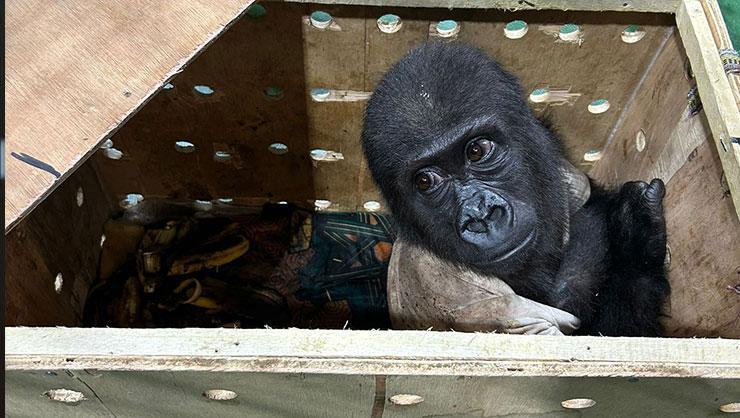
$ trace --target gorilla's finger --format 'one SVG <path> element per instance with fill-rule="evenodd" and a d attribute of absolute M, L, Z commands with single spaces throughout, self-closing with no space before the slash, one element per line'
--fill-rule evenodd
<path fill-rule="evenodd" d="M 634 197 L 638 197 L 642 195 L 648 187 L 647 183 L 643 181 L 632 181 L 624 183 L 621 190 L 623 194 L 630 195 Z"/>

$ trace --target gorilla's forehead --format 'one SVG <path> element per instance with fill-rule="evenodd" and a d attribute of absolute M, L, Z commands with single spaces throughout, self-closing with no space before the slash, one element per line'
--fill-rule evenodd
<path fill-rule="evenodd" d="M 444 85 L 434 82 L 419 81 L 413 85 L 394 91 L 389 89 L 374 98 L 368 109 L 368 128 L 377 135 L 375 140 L 392 141 L 397 148 L 403 148 L 407 154 L 416 154 L 417 149 L 424 153 L 441 148 L 445 148 L 455 142 L 471 135 L 490 133 L 493 127 L 501 131 L 516 123 L 524 115 L 516 110 L 515 96 L 496 92 L 496 86 L 484 86 L 474 90 L 457 89 L 454 83 Z M 379 115 L 374 113 L 383 112 Z"/>
<path fill-rule="evenodd" d="M 385 167 L 392 172 L 398 172 L 400 166 L 417 158 L 435 154 L 455 142 L 463 140 L 477 129 L 496 127 L 499 133 L 527 123 L 526 118 L 531 116 L 516 79 L 505 71 L 491 58 L 479 50 L 465 44 L 430 42 L 412 51 L 392 67 L 377 86 L 366 107 L 363 140 L 368 158 L 376 160 L 377 167 Z"/>

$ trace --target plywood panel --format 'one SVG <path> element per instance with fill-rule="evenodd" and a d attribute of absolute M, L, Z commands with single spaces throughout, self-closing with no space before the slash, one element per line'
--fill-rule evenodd
<path fill-rule="evenodd" d="M 361 124 L 365 101 L 347 102 L 313 102 L 308 96 L 308 140 L 311 147 L 341 152 L 345 159 L 335 162 L 319 162 L 315 165 L 313 173 L 316 198 L 330 200 L 332 210 L 362 210 L 361 193 L 363 183 L 369 181 L 360 143 Z M 326 88 L 336 90 L 346 90 L 365 91 L 366 65 L 366 29 L 364 8 L 333 6 L 321 8 L 333 16 L 341 31 L 316 29 L 305 21 L 303 28 L 306 84 L 310 88 Z M 308 12 L 318 9 L 312 6 Z"/>
<path fill-rule="evenodd" d="M 462 11 L 464 19 L 468 15 L 471 20 L 463 22 L 459 38 L 481 47 L 519 78 L 526 96 L 537 87 L 566 88 L 581 95 L 571 104 L 555 106 L 532 105 L 538 115 L 549 114 L 564 143 L 564 148 L 569 159 L 583 168 L 591 165 L 583 160 L 584 153 L 590 149 L 601 150 L 606 143 L 610 131 L 627 105 L 643 74 L 650 71 L 649 66 L 664 40 L 672 30 L 670 17 L 658 15 L 574 13 L 549 12 L 504 14 L 495 10 L 476 13 Z M 558 42 L 540 29 L 551 24 L 556 28 L 570 22 L 580 24 L 583 34 L 582 45 Z M 503 31 L 506 22 L 515 19 L 523 19 L 530 25 L 528 34 L 522 39 L 512 40 L 505 38 Z M 620 35 L 623 29 L 630 24 L 640 25 L 647 33 L 642 40 L 634 44 L 621 42 Z M 606 113 L 595 115 L 587 112 L 589 102 L 601 98 L 609 100 L 610 108 Z"/>
<path fill-rule="evenodd" d="M 153 4 L 142 0 L 112 2 L 101 0 L 85 2 L 54 2 L 36 0 L 8 2 L 6 13 L 6 75 L 6 125 L 7 153 L 24 153 L 51 166 L 65 178 L 91 154 L 99 142 L 146 101 L 157 87 L 215 37 L 250 4 L 250 0 L 197 0 L 178 7 L 168 3 Z M 6 231 L 28 212 L 60 182 L 53 175 L 11 157 L 7 163 L 8 188 L 6 198 L 5 225 Z"/>
<path fill-rule="evenodd" d="M 406 376 L 364 376 L 292 374 L 188 372 L 103 372 L 94 370 L 74 372 L 56 370 L 47 372 L 12 371 L 6 375 L 6 414 L 13 416 L 163 416 L 196 417 L 210 416 L 229 417 L 255 416 L 264 417 L 414 417 L 571 416 L 575 413 L 562 407 L 561 401 L 578 397 L 589 397 L 597 403 L 577 414 L 585 416 L 634 417 L 716 416 L 721 405 L 737 400 L 739 381 L 735 379 L 715 380 L 688 378 L 654 379 L 624 378 L 482 377 Z M 75 406 L 51 401 L 40 394 L 50 389 L 62 387 L 81 392 L 88 398 Z M 209 401 L 201 393 L 211 388 L 223 388 L 236 392 L 237 398 L 231 401 Z M 423 402 L 413 405 L 396 405 L 389 399 L 398 394 L 420 395 Z"/>
<path fill-rule="evenodd" d="M 114 146 L 124 152 L 122 160 L 110 160 L 99 154 L 95 160 L 109 191 L 117 197 L 132 192 L 142 193 L 146 197 L 170 197 L 209 200 L 219 198 L 234 198 L 237 203 L 291 200 L 302 202 L 313 198 L 313 182 L 307 137 L 306 106 L 307 89 L 304 80 L 304 61 L 301 18 L 305 14 L 306 6 L 274 3 L 267 3 L 265 16 L 255 18 L 248 15 L 234 24 L 229 30 L 171 82 L 172 88 L 159 91 L 149 104 L 127 123 L 113 138 Z M 189 154 L 177 153 L 174 142 L 182 140 L 194 143 L 195 151 Z M 288 154 L 276 155 L 268 150 L 269 145 L 278 142 L 288 146 Z M 228 151 L 232 157 L 229 162 L 214 161 L 215 151 Z M 282 89 L 282 95 L 275 100 L 264 94 L 270 86 Z M 194 87 L 199 85 L 207 86 L 215 92 L 210 95 L 199 94 Z"/>
<path fill-rule="evenodd" d="M 55 371 L 15 372 L 6 377 L 6 416 L 78 416 L 159 417 L 170 416 L 199 418 L 204 417 L 368 417 L 373 404 L 374 380 L 372 376 L 234 373 L 190 372 L 114 372 L 53 370 Z M 82 392 L 87 399 L 76 405 L 68 405 L 50 400 L 41 393 L 58 388 L 66 388 Z M 202 393 L 212 389 L 232 390 L 238 398 L 228 401 L 208 400 Z"/>
<path fill-rule="evenodd" d="M 734 210 L 731 197 L 717 152 L 710 138 L 692 152 L 682 169 L 676 173 L 668 184 L 665 204 L 666 218 L 671 259 L 669 277 L 672 289 L 670 300 L 670 315 L 665 322 L 667 334 L 674 336 L 720 336 L 728 338 L 740 338 L 740 295 L 735 288 L 740 282 L 740 247 L 737 242 L 740 235 L 740 224 Z"/>
<path fill-rule="evenodd" d="M 662 155 L 679 123 L 692 124 L 701 120 L 702 116 L 694 116 L 691 122 L 687 107 L 687 94 L 691 88 L 693 82 L 689 80 L 686 68 L 687 60 L 678 33 L 674 33 L 664 46 L 634 99 L 625 110 L 623 117 L 615 129 L 610 142 L 605 147 L 602 158 L 588 173 L 595 179 L 604 184 L 615 186 L 629 180 L 652 180 L 648 177 Z M 645 148 L 640 151 L 636 145 L 636 138 L 641 129 L 645 136 Z M 683 161 L 696 145 L 683 155 L 674 157 Z M 687 135 L 684 131 L 677 140 L 681 140 Z"/>
<path fill-rule="evenodd" d="M 6 236 L 5 281 L 5 321 L 7 325 L 47 326 L 66 325 L 71 326 L 80 324 L 83 308 L 88 291 L 96 278 L 103 225 L 109 214 L 109 204 L 95 173 L 89 165 L 85 165 L 78 170 L 32 213 Z M 60 292 L 55 292 L 55 281 L 58 274 L 62 277 Z"/>
<path fill-rule="evenodd" d="M 386 395 L 390 397 L 399 393 L 416 394 L 425 398 L 421 404 L 410 406 L 395 405 L 391 402 L 386 403 L 383 417 L 451 417 L 455 416 L 476 417 L 512 416 L 531 417 L 568 417 L 576 415 L 587 417 L 641 417 L 712 416 L 719 413 L 718 406 L 735 400 L 740 394 L 738 387 L 739 380 L 709 380 L 685 378 L 681 379 L 610 378 L 502 378 L 389 376 L 386 385 Z M 575 398 L 595 400 L 595 405 L 577 412 L 563 408 L 560 402 Z"/>

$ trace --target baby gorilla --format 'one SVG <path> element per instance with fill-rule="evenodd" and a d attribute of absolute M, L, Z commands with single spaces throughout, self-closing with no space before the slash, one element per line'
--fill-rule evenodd
<path fill-rule="evenodd" d="M 582 319 L 579 333 L 630 336 L 655 336 L 660 334 L 659 318 L 669 289 L 665 271 L 666 236 L 662 205 L 665 189 L 662 181 L 625 183 L 618 191 L 605 190 L 592 183 L 590 198 L 583 207 L 569 217 L 564 156 L 556 136 L 531 113 L 516 79 L 482 52 L 465 44 L 432 42 L 413 50 L 390 69 L 371 96 L 366 109 L 362 141 L 369 167 L 393 214 L 402 240 L 423 246 L 444 259 L 502 279 L 520 295 L 567 311 Z"/>

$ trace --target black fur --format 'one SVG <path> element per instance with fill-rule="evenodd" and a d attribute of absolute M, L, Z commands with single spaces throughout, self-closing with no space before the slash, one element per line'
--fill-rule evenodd
<path fill-rule="evenodd" d="M 517 80 L 478 49 L 463 44 L 432 42 L 415 49 L 390 69 L 371 96 L 366 109 L 362 143 L 373 176 L 394 215 L 401 238 L 425 246 L 443 258 L 502 278 L 519 294 L 570 312 L 582 319 L 581 334 L 652 336 L 660 334 L 659 316 L 669 288 L 664 267 L 666 233 L 661 202 L 665 191 L 662 181 L 627 183 L 618 191 L 605 190 L 593 183 L 590 201 L 570 219 L 570 239 L 564 247 L 561 242 L 567 223 L 567 194 L 563 186 L 563 154 L 555 134 L 531 113 Z M 484 159 L 476 160 L 467 152 L 473 144 L 494 144 Z M 416 185 L 420 175 L 435 185 L 425 190 Z"/>

